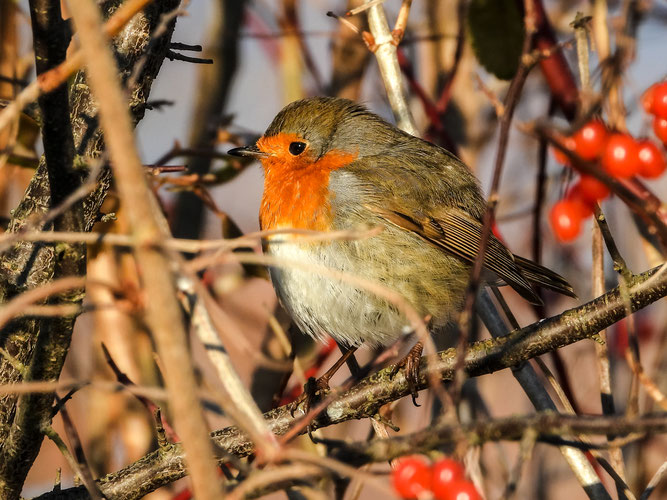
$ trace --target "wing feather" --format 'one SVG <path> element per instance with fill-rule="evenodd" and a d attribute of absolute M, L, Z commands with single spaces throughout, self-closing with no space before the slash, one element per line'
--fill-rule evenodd
<path fill-rule="evenodd" d="M 418 214 L 409 215 L 397 210 L 371 208 L 380 216 L 389 222 L 405 230 L 411 231 L 450 254 L 472 264 L 477 257 L 481 241 L 482 224 L 471 218 L 460 210 L 449 207 L 437 216 Z M 523 275 L 512 254 L 495 236 L 491 235 L 488 243 L 484 261 L 484 267 L 493 272 L 527 300 L 540 305 L 541 301 L 529 283 Z"/>

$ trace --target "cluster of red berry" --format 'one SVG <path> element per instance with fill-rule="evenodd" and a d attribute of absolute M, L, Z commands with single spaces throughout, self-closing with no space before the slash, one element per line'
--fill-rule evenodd
<path fill-rule="evenodd" d="M 656 143 L 648 139 L 636 139 L 628 133 L 610 131 L 600 119 L 593 119 L 571 136 L 563 137 L 563 145 L 585 160 L 598 162 L 609 175 L 621 179 L 639 175 L 645 178 L 656 178 L 662 175 L 667 167 L 667 163 L 664 153 Z M 594 205 L 608 196 L 610 192 L 605 185 L 593 177 L 581 175 L 579 180 L 568 192 L 565 198 L 554 204 L 550 214 L 550 221 L 556 237 L 562 241 L 573 241 L 579 234 L 583 220 L 592 214 Z M 667 81 L 652 85 L 643 95 L 640 101 L 646 112 L 654 116 L 653 129 L 657 138 L 667 147 Z M 559 150 L 554 150 L 555 159 L 565 165 L 569 165 L 569 158 Z"/>
<path fill-rule="evenodd" d="M 482 500 L 473 483 L 465 479 L 463 466 L 459 462 L 445 457 L 431 465 L 423 458 L 419 456 L 411 456 L 399 459 L 392 473 L 393 485 L 398 494 L 404 499 L 427 498 L 434 498 L 438 500 Z"/>

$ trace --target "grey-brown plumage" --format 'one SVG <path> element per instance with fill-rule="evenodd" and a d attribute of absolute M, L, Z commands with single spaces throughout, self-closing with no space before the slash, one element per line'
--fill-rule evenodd
<path fill-rule="evenodd" d="M 405 133 L 353 102 L 335 98 L 310 98 L 290 104 L 279 113 L 255 148 L 246 148 L 241 152 L 259 157 L 265 169 L 265 189 L 260 218 L 264 229 L 291 227 L 338 230 L 380 226 L 384 230 L 375 237 L 356 241 L 304 242 L 297 237 L 272 237 L 265 251 L 280 258 L 330 267 L 386 286 L 400 293 L 422 316 L 431 316 L 435 326 L 448 322 L 461 307 L 465 288 L 479 247 L 485 203 L 476 178 L 464 164 L 448 151 Z M 280 299 L 302 330 L 316 337 L 327 334 L 346 344 L 387 344 L 400 336 L 407 322 L 395 305 L 357 286 L 291 267 L 271 269 L 271 277 Z M 492 235 L 484 259 L 486 274 L 493 280 L 502 280 L 531 302 L 538 303 L 539 299 L 532 286 L 537 285 L 574 297 L 572 289 L 565 279 L 538 264 L 514 255 Z"/>

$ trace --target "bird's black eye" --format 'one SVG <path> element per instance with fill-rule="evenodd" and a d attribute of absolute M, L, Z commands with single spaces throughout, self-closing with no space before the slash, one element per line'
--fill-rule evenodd
<path fill-rule="evenodd" d="M 291 142 L 289 146 L 289 151 L 291 155 L 297 156 L 301 154 L 305 149 L 307 145 L 306 143 L 297 141 L 295 142 Z"/>

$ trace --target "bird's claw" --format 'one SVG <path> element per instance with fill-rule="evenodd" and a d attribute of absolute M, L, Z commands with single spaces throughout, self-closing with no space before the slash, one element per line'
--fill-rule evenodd
<path fill-rule="evenodd" d="M 330 392 L 329 379 L 325 377 L 316 378 L 311 376 L 305 383 L 303 392 L 295 402 L 291 409 L 291 415 L 294 419 L 294 414 L 297 409 L 301 409 L 304 415 L 306 415 Z M 310 437 L 312 431 L 312 426 L 309 424 L 307 430 Z"/>
<path fill-rule="evenodd" d="M 405 376 L 412 399 L 413 404 L 417 407 L 421 406 L 417 403 L 419 382 L 420 376 L 420 362 L 423 349 L 423 345 L 421 342 L 417 342 L 406 356 L 394 366 L 391 372 L 391 377 L 395 376 L 403 368 Z"/>

